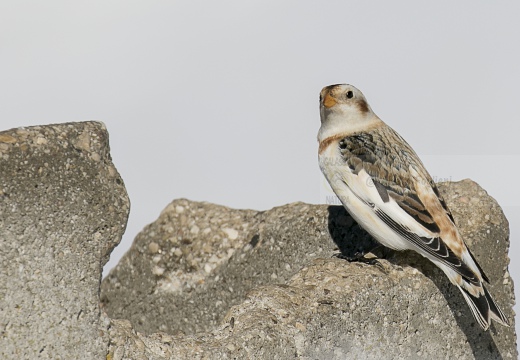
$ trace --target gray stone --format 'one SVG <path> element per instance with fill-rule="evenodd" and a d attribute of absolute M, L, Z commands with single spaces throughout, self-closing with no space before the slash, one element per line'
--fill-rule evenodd
<path fill-rule="evenodd" d="M 229 307 L 242 301 L 248 291 L 259 285 L 285 282 L 312 259 L 321 256 L 331 257 L 337 245 L 330 241 L 329 226 L 338 239 L 338 244 L 347 251 L 359 251 L 360 247 L 350 249 L 349 244 L 373 244 L 373 240 L 354 223 L 350 221 L 350 228 L 336 226 L 336 221 L 345 226 L 345 219 L 351 219 L 342 208 L 328 208 L 299 203 L 291 204 L 264 212 L 231 209 L 223 206 L 180 199 L 172 202 L 161 214 L 157 221 L 147 226 L 136 238 L 133 245 L 120 262 L 103 281 L 101 298 L 105 309 L 110 317 L 130 320 L 138 331 L 150 334 L 157 331 L 172 333 L 193 333 L 212 330 L 220 321 Z"/>
<path fill-rule="evenodd" d="M 349 255 L 366 252 L 373 244 L 367 234 L 360 229 L 342 208 L 310 205 L 297 203 L 262 212 L 232 210 L 215 205 L 178 200 L 169 205 L 157 222 L 148 226 L 137 238 L 132 248 L 102 284 L 102 298 L 105 308 L 112 318 L 123 318 L 131 321 L 111 320 L 109 354 L 115 359 L 282 359 L 291 358 L 314 359 L 410 359 L 425 358 L 500 359 L 517 358 L 513 307 L 514 302 L 513 283 L 507 271 L 509 240 L 508 223 L 496 201 L 474 182 L 441 183 L 440 190 L 451 209 L 464 237 L 492 282 L 488 288 L 511 321 L 511 328 L 495 325 L 485 333 L 476 324 L 461 295 L 440 270 L 417 254 L 377 249 L 367 260 L 351 262 L 331 257 L 336 246 Z"/>
<path fill-rule="evenodd" d="M 102 269 L 113 247 L 119 243 L 128 217 L 129 203 L 124 186 L 110 159 L 107 132 L 101 123 L 88 122 L 15 129 L 0 133 L 0 297 L 0 358 L 5 359 L 215 359 L 408 359 L 427 358 L 492 359 L 517 359 L 513 310 L 513 282 L 508 273 L 509 225 L 496 201 L 471 180 L 443 184 L 439 187 L 452 211 L 461 232 L 492 282 L 488 288 L 511 321 L 512 328 L 494 325 L 486 333 L 477 326 L 460 293 L 435 266 L 415 253 L 373 249 L 375 243 L 342 208 L 294 203 L 266 211 L 236 210 L 212 204 L 178 200 L 171 203 L 154 223 L 146 226 L 120 263 L 102 283 L 102 305 L 112 318 L 108 319 L 100 307 L 100 281 Z M 348 257 L 367 256 L 353 263 L 331 256 L 339 250 Z"/>
<path fill-rule="evenodd" d="M 99 303 L 99 288 L 103 266 L 107 261 L 112 250 L 119 242 L 125 229 L 129 208 L 129 201 L 122 181 L 110 158 L 107 131 L 102 123 L 84 122 L 13 129 L 0 133 L 0 267 L 0 359 L 101 359 L 106 357 L 109 339 L 107 330 L 108 319 L 101 315 Z"/>

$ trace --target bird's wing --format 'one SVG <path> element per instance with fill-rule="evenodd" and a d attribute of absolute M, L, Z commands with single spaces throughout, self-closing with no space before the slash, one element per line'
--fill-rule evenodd
<path fill-rule="evenodd" d="M 352 175 L 345 183 L 357 197 L 371 207 L 378 217 L 395 232 L 435 259 L 459 274 L 468 282 L 477 286 L 481 284 L 478 274 L 479 265 L 467 264 L 460 255 L 467 249 L 461 238 L 454 236 L 445 240 L 441 237 L 446 227 L 456 232 L 453 217 L 436 186 L 413 150 L 396 132 L 389 128 L 385 131 L 365 132 L 344 137 L 339 143 L 339 148 L 342 158 Z M 439 219 L 444 220 L 440 224 Z"/>

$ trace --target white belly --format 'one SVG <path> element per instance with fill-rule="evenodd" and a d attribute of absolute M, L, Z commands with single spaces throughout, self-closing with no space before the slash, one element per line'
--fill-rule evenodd
<path fill-rule="evenodd" d="M 350 188 L 354 188 L 358 193 L 365 191 L 377 191 L 374 186 L 368 186 L 368 190 L 366 184 L 370 182 L 370 179 L 366 173 L 358 175 L 354 174 L 344 163 L 340 157 L 336 157 L 331 156 L 330 151 L 325 151 L 319 158 L 320 167 L 324 175 L 341 202 L 349 213 L 359 225 L 374 237 L 380 243 L 390 248 L 397 250 L 402 250 L 411 249 L 412 245 L 408 240 L 404 239 L 387 225 L 378 217 L 373 208 L 360 199 Z M 329 149 L 334 148 L 332 145 Z"/>

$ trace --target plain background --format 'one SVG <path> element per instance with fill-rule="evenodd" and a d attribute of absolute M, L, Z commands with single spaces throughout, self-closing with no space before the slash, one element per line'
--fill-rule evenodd
<path fill-rule="evenodd" d="M 109 131 L 113 160 L 123 178 L 133 204 L 126 233 L 105 271 L 114 266 L 140 230 L 155 219 L 171 200 L 182 197 L 242 208 L 265 209 L 295 201 L 322 203 L 328 193 L 318 169 L 316 133 L 319 127 L 318 94 L 324 85 L 349 82 L 362 90 L 376 113 L 413 145 L 434 178 L 454 181 L 469 177 L 477 182 L 501 203 L 511 226 L 510 270 L 514 280 L 520 277 L 520 206 L 518 126 L 520 110 L 518 88 L 520 77 L 520 2 L 448 1 L 268 1 L 39 1 L 0 1 L 0 128 L 89 120 L 103 120 Z"/>

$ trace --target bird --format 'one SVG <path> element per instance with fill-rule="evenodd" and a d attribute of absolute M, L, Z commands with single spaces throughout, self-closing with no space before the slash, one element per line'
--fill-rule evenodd
<path fill-rule="evenodd" d="M 464 241 L 457 227 L 453 216 L 435 183 L 416 153 L 402 137 L 375 114 L 361 91 L 349 84 L 336 84 L 324 87 L 320 93 L 320 112 L 321 124 L 318 134 L 318 155 L 320 169 L 340 201 L 355 221 L 382 245 L 398 251 L 412 250 L 427 258 L 443 271 L 451 282 L 460 290 L 476 321 L 485 332 L 493 320 L 505 326 L 510 326 L 507 318 L 483 284 L 489 280 Z"/>

